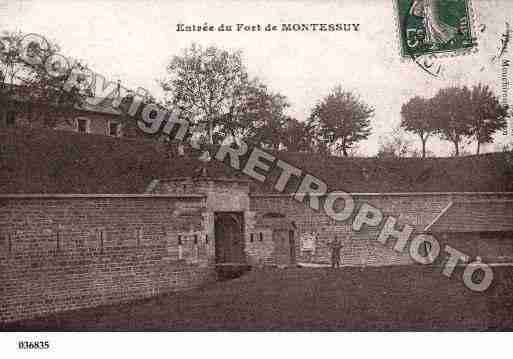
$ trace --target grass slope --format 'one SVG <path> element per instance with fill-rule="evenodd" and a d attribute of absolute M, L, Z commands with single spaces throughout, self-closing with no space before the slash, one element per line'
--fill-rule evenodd
<path fill-rule="evenodd" d="M 122 139 L 96 135 L 83 135 L 65 131 L 39 130 L 19 128 L 15 129 L 1 129 L 0 134 L 0 193 L 141 193 L 153 179 L 177 176 L 192 176 L 202 164 L 194 154 L 187 156 L 168 155 L 155 141 L 140 139 Z M 488 192 L 513 191 L 513 153 L 500 153 L 458 158 L 433 158 L 427 159 L 409 158 L 384 160 L 373 158 L 344 158 L 314 154 L 276 152 L 276 157 L 295 166 L 305 172 L 316 176 L 326 182 L 330 191 L 339 190 L 364 193 L 375 192 Z M 228 157 L 224 164 L 214 160 L 208 164 L 208 175 L 249 178 L 239 171 L 228 167 Z M 281 172 L 276 166 L 269 175 L 265 184 L 254 183 L 252 190 L 258 192 L 270 192 Z M 298 188 L 300 179 L 293 177 L 285 191 L 293 192 Z"/>
<path fill-rule="evenodd" d="M 4 330 L 76 330 L 80 331 L 99 330 L 164 330 L 168 331 L 197 330 L 493 330 L 513 328 L 513 315 L 512 267 L 495 268 L 495 282 L 485 293 L 472 292 L 464 286 L 461 280 L 461 268 L 456 270 L 451 279 L 442 276 L 440 267 L 402 266 L 392 267 L 344 268 L 340 270 L 298 268 L 283 270 L 275 269 L 255 270 L 238 279 L 216 283 L 204 288 L 187 292 L 171 294 L 136 302 L 62 313 L 10 325 Z"/>

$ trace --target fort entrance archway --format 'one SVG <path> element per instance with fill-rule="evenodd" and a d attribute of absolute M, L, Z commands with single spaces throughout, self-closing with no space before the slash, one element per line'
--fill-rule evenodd
<path fill-rule="evenodd" d="M 215 238 L 215 258 L 216 264 L 229 264 L 236 265 L 245 264 L 244 246 L 243 213 L 241 212 L 216 212 L 214 216 Z"/>

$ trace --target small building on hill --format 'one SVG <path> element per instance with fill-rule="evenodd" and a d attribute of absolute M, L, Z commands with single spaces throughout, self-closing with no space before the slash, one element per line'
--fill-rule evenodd
<path fill-rule="evenodd" d="M 53 120 L 52 127 L 56 130 L 64 130 L 71 131 L 82 134 L 96 134 L 113 137 L 121 137 L 125 136 L 123 116 L 122 112 L 111 105 L 111 101 L 98 98 L 90 98 L 91 102 L 85 101 L 79 106 L 76 106 L 74 111 L 71 112 L 64 117 Z M 46 126 L 43 119 L 38 117 L 38 112 L 32 107 L 23 106 L 14 104 L 8 108 L 4 108 L 0 110 L 0 128 L 29 127 L 33 127 L 40 128 Z"/>

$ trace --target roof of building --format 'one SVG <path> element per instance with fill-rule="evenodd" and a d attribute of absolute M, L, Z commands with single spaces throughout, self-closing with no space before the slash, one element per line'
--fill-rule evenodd
<path fill-rule="evenodd" d="M 490 200 L 486 201 L 481 201 L 451 202 L 432 223 L 423 230 L 428 233 L 457 233 L 480 232 L 513 232 L 513 201 L 509 200 Z"/>
<path fill-rule="evenodd" d="M 81 104 L 77 106 L 77 109 L 83 111 L 87 112 L 91 112 L 109 115 L 118 116 L 122 115 L 122 113 L 119 109 L 112 106 L 112 100 L 99 98 L 100 97 L 94 97 L 94 99 L 89 102 L 85 101 Z M 96 104 L 91 104 L 91 102 L 94 103 Z"/>
<path fill-rule="evenodd" d="M 214 160 L 207 163 L 200 161 L 193 151 L 181 157 L 176 152 L 170 154 L 165 145 L 149 139 L 115 138 L 91 134 L 87 135 L 64 131 L 22 128 L 0 130 L 0 193 L 143 193 L 152 180 L 180 176 L 197 176 L 200 166 L 207 166 L 207 176 L 250 179 L 239 170 L 233 169 L 227 164 Z M 427 159 L 409 158 L 384 160 L 373 158 L 344 158 L 301 153 L 275 152 L 275 156 L 307 173 L 314 175 L 327 183 L 329 191 L 340 190 L 353 193 L 432 192 L 513 192 L 513 153 L 498 153 L 456 158 L 431 158 Z M 270 173 L 264 184 L 252 180 L 251 193 L 275 193 L 273 186 L 281 172 L 276 166 Z M 296 191 L 300 181 L 294 175 L 284 192 L 291 193 Z"/>

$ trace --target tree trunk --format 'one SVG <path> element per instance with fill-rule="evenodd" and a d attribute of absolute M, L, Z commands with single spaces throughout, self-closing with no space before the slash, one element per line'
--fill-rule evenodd
<path fill-rule="evenodd" d="M 479 140 L 477 140 L 477 149 L 476 154 L 478 154 L 479 156 L 480 152 L 480 146 L 481 144 Z"/>
<path fill-rule="evenodd" d="M 422 144 L 422 158 L 425 158 L 426 156 L 426 145 L 427 139 L 425 139 L 421 138 Z"/>
<path fill-rule="evenodd" d="M 213 121 L 209 119 L 209 131 L 208 129 L 209 133 L 209 144 L 212 145 L 214 144 L 213 139 L 213 123 L 212 123 Z"/>
<path fill-rule="evenodd" d="M 455 149 L 455 155 L 456 157 L 459 156 L 459 142 L 457 141 L 452 142 L 454 143 Z"/>
<path fill-rule="evenodd" d="M 343 145 L 342 149 L 344 157 L 348 157 L 348 153 L 346 147 L 344 146 Z"/>

